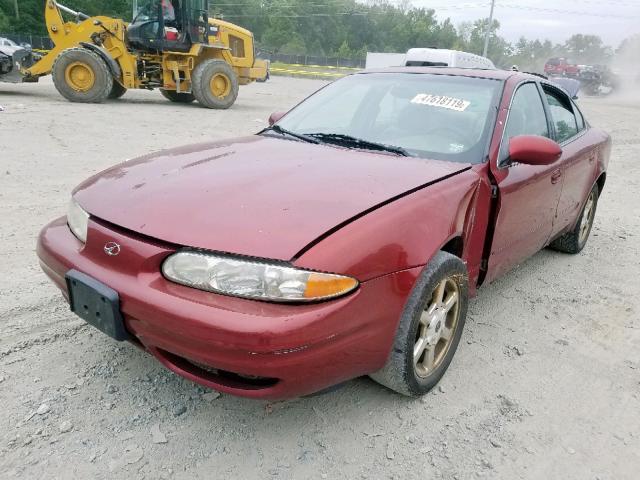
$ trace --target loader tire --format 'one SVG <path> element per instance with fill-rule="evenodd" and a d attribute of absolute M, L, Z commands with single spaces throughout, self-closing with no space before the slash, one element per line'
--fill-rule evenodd
<path fill-rule="evenodd" d="M 55 87 L 61 95 L 71 102 L 88 103 L 100 103 L 105 101 L 109 96 L 113 88 L 114 80 L 108 67 L 99 55 L 87 49 L 81 48 L 71 48 L 63 51 L 56 59 L 52 68 L 52 76 Z"/>
<path fill-rule="evenodd" d="M 222 60 L 215 60 L 212 59 L 201 62 L 194 70 L 192 76 L 192 90 L 195 97 L 202 106 L 213 109 L 227 109 L 233 105 L 238 95 L 239 85 L 238 79 L 236 74 L 229 64 Z"/>
<path fill-rule="evenodd" d="M 264 83 L 268 81 L 270 78 L 270 74 L 268 71 L 265 76 L 261 78 L 256 79 L 256 82 L 260 83 Z"/>
<path fill-rule="evenodd" d="M 167 99 L 175 103 L 191 103 L 195 100 L 195 96 L 191 93 L 186 93 L 178 92 L 171 90 L 160 89 L 160 93 Z"/>
<path fill-rule="evenodd" d="M 116 81 L 113 81 L 113 86 L 110 93 L 109 94 L 108 98 L 111 99 L 116 99 L 120 98 L 127 92 L 127 88 L 126 88 Z"/>

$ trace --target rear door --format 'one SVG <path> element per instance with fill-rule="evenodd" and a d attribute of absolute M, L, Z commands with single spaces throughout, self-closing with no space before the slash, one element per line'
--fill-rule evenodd
<path fill-rule="evenodd" d="M 535 135 L 551 137 L 551 131 L 544 107 L 541 90 L 537 82 L 529 81 L 519 85 L 513 95 L 506 121 L 498 157 L 491 160 L 491 170 L 498 186 L 498 209 L 489 261 L 487 278 L 489 281 L 504 273 L 545 246 L 551 234 L 562 185 L 560 162 L 545 166 L 522 165 L 511 162 L 508 153 L 510 138 L 519 135 Z"/>
<path fill-rule="evenodd" d="M 592 187 L 595 175 L 597 153 L 596 148 L 586 135 L 588 127 L 579 109 L 563 91 L 551 85 L 542 83 L 543 88 L 550 118 L 551 118 L 553 138 L 562 146 L 563 152 L 560 160 L 563 177 L 563 186 L 557 213 L 557 219 L 552 232 L 552 237 L 572 227 L 577 219 L 588 193 Z"/>

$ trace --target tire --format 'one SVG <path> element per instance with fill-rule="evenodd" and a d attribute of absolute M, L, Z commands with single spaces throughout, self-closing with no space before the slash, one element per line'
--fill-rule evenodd
<path fill-rule="evenodd" d="M 232 68 L 227 63 L 222 60 L 211 60 L 202 61 L 194 70 L 192 76 L 192 91 L 195 97 L 202 106 L 213 109 L 227 109 L 233 105 L 238 95 L 239 85 L 236 74 Z M 218 93 L 213 89 L 219 88 Z"/>
<path fill-rule="evenodd" d="M 573 254 L 579 253 L 585 246 L 590 234 L 594 219 L 599 195 L 599 189 L 596 183 L 592 188 L 584 203 L 580 216 L 573 230 L 556 239 L 549 245 L 552 249 L 566 253 Z"/>
<path fill-rule="evenodd" d="M 433 258 L 420 275 L 404 307 L 389 358 L 382 369 L 370 375 L 373 380 L 403 395 L 417 397 L 425 394 L 437 384 L 446 371 L 457 349 L 464 326 L 468 303 L 468 275 L 466 267 L 460 258 L 448 253 L 440 251 Z M 453 292 L 457 292 L 457 303 L 448 311 L 440 300 L 449 300 Z M 433 350 L 434 354 L 431 368 L 426 368 L 428 355 Z M 440 299 L 438 297 L 441 285 L 445 285 Z M 414 349 L 420 353 L 414 363 Z M 445 335 L 448 329 L 450 335 Z"/>
<path fill-rule="evenodd" d="M 108 98 L 111 99 L 117 99 L 122 97 L 127 91 L 127 89 L 118 82 L 114 80 L 113 82 L 113 86 L 110 93 L 109 94 Z"/>
<path fill-rule="evenodd" d="M 55 87 L 62 96 L 71 102 L 90 103 L 100 103 L 106 101 L 113 89 L 114 80 L 108 67 L 99 55 L 87 49 L 81 48 L 71 48 L 63 51 L 56 59 L 52 68 L 52 76 Z"/>
<path fill-rule="evenodd" d="M 179 93 L 175 91 L 171 90 L 160 89 L 160 93 L 167 99 L 175 103 L 183 103 L 187 104 L 195 101 L 195 96 L 191 93 Z"/>

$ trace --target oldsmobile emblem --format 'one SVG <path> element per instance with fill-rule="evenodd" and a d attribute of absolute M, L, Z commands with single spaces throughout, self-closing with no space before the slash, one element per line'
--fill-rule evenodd
<path fill-rule="evenodd" d="M 116 256 L 120 253 L 121 249 L 121 246 L 115 242 L 107 242 L 104 247 L 104 251 L 107 255 L 112 256 Z"/>

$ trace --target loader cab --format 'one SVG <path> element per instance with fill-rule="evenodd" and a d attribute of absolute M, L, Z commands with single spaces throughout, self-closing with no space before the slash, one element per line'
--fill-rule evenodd
<path fill-rule="evenodd" d="M 208 0 L 149 0 L 144 2 L 127 29 L 126 37 L 129 47 L 135 50 L 150 52 L 160 52 L 169 51 L 188 52 L 194 44 L 209 44 Z"/>

